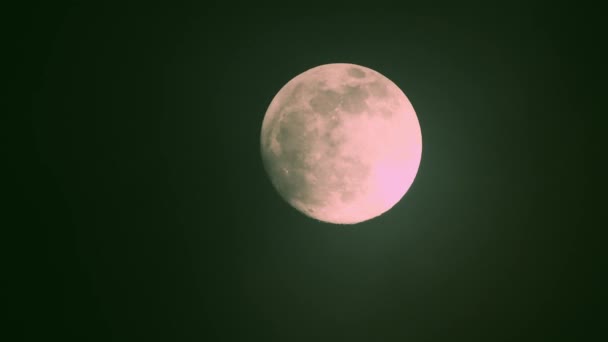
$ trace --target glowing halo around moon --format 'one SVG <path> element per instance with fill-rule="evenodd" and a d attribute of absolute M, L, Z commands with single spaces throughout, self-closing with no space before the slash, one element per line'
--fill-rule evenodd
<path fill-rule="evenodd" d="M 400 201 L 413 183 L 421 161 L 422 141 L 420 126 L 415 111 L 405 94 L 387 77 L 369 68 L 353 64 L 340 63 L 321 65 L 299 74 L 282 87 L 270 103 L 264 118 L 261 131 L 261 153 L 264 167 L 273 185 L 283 199 L 303 214 L 321 221 L 339 224 L 353 224 L 365 221 L 383 214 Z"/>

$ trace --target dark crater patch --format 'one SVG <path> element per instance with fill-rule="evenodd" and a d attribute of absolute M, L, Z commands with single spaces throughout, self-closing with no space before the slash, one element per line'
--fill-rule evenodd
<path fill-rule="evenodd" d="M 370 83 L 367 87 L 371 95 L 377 97 L 386 97 L 388 94 L 388 90 L 386 85 L 379 81 L 375 81 L 377 82 Z"/>
<path fill-rule="evenodd" d="M 367 91 L 359 86 L 353 87 L 348 85 L 342 97 L 342 109 L 350 113 L 360 113 L 368 109 L 368 107 L 365 100 L 370 96 Z"/>
<path fill-rule="evenodd" d="M 325 114 L 335 109 L 340 103 L 340 94 L 334 91 L 330 90 L 321 91 L 309 101 L 311 108 L 316 112 L 320 113 Z"/>
<path fill-rule="evenodd" d="M 332 124 L 328 124 L 328 126 L 321 136 L 321 140 L 326 146 L 325 155 L 328 157 L 334 157 L 340 154 L 340 152 L 347 139 L 344 133 L 340 132 L 339 123 L 333 124 L 333 121 Z"/>
<path fill-rule="evenodd" d="M 307 122 L 305 115 L 304 114 L 294 111 L 285 114 L 282 122 L 279 127 L 279 131 L 276 138 L 281 145 L 284 150 L 288 150 L 292 149 L 298 145 L 304 140 L 305 132 L 304 128 Z"/>
<path fill-rule="evenodd" d="M 300 82 L 294 86 L 292 91 L 289 95 L 286 100 L 282 101 L 285 103 L 290 103 L 294 101 L 297 101 L 298 99 L 301 95 L 304 89 L 304 87 L 302 83 Z"/>
<path fill-rule="evenodd" d="M 342 141 L 335 139 L 328 138 L 326 142 L 327 148 L 325 152 L 325 155 L 330 158 L 337 157 L 340 153 L 344 142 L 342 139 Z"/>
<path fill-rule="evenodd" d="M 348 75 L 349 75 L 355 78 L 364 78 L 365 76 L 365 72 L 359 68 L 353 67 L 347 71 Z"/>
<path fill-rule="evenodd" d="M 275 158 L 267 158 L 265 162 L 270 170 L 272 181 L 275 186 L 281 195 L 288 200 L 292 200 L 296 199 L 308 204 L 313 203 L 317 201 L 315 189 L 309 182 L 306 175 L 314 171 L 314 166 L 307 162 L 307 157 L 312 151 L 312 143 L 318 135 L 317 128 L 311 124 L 315 115 L 309 110 L 298 110 L 285 113 L 283 121 L 280 124 L 279 131 L 276 138 L 282 149 L 281 155 Z"/>
<path fill-rule="evenodd" d="M 280 174 L 279 166 L 283 165 L 288 167 L 289 163 L 280 163 L 273 171 L 272 181 L 278 191 L 285 199 L 290 200 L 296 199 L 309 204 L 314 197 L 314 193 L 308 183 L 305 176 L 306 172 L 303 170 L 297 169 L 293 169 L 287 174 Z"/>
<path fill-rule="evenodd" d="M 337 129 L 342 126 L 343 123 L 339 114 L 325 119 L 325 125 L 326 133 L 330 133 L 333 130 Z"/>
<path fill-rule="evenodd" d="M 281 160 L 292 167 L 298 168 L 306 166 L 305 160 L 306 154 L 311 151 L 311 143 L 318 134 L 316 128 L 310 124 L 312 120 L 312 113 L 306 111 L 301 112 L 291 112 L 286 114 L 284 120 L 281 124 L 276 138 L 282 149 Z"/>
<path fill-rule="evenodd" d="M 304 89 L 302 83 L 297 83 L 299 84 L 295 85 L 291 91 L 284 96 L 286 97 L 282 100 L 280 100 L 281 106 L 277 109 L 278 113 L 280 113 L 286 111 L 288 107 L 292 105 L 294 103 L 298 103 L 300 98 L 301 98 L 303 89 Z M 279 114 L 274 117 L 279 117 Z"/>

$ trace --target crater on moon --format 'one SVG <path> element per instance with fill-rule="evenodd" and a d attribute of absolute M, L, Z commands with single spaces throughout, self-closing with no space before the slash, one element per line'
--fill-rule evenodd
<path fill-rule="evenodd" d="M 360 113 L 368 109 L 366 101 L 367 97 L 369 96 L 367 91 L 363 89 L 359 86 L 346 86 L 346 88 L 341 96 L 342 98 L 342 109 L 350 113 Z M 370 114 L 374 114 L 372 111 Z"/>
<path fill-rule="evenodd" d="M 348 74 L 353 77 L 358 78 L 364 78 L 365 76 L 365 72 L 359 68 L 357 67 L 352 67 L 348 69 Z"/>
<path fill-rule="evenodd" d="M 261 153 L 265 169 L 272 183 L 282 198 L 295 208 L 306 215 L 325 222 L 351 224 L 368 220 L 382 214 L 394 206 L 410 188 L 419 167 L 422 145 L 420 128 L 413 107 L 403 92 L 390 80 L 374 70 L 354 64 L 326 64 L 308 70 L 289 81 L 275 96 L 269 106 L 262 124 L 261 139 Z"/>

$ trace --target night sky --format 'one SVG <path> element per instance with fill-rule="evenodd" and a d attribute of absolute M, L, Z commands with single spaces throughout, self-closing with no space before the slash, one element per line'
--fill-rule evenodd
<path fill-rule="evenodd" d="M 586 95 L 583 84 L 585 19 L 581 11 L 549 2 L 506 7 L 401 5 L 386 8 L 379 5 L 337 7 L 216 4 L 200 2 L 183 5 L 84 5 L 52 3 L 21 8 L 9 44 L 14 42 L 12 72 L 18 105 L 16 129 L 6 128 L 11 145 L 7 167 L 12 176 L 9 232 L 5 292 L 14 332 L 23 340 L 108 341 L 575 341 L 592 336 L 589 304 L 595 300 L 583 232 L 589 200 Z M 259 143 L 262 120 L 272 98 L 287 81 L 315 65 L 340 62 L 360 64 L 386 75 L 405 92 L 417 112 L 423 136 L 422 161 L 416 180 L 404 198 L 386 214 L 355 226 L 335 226 L 304 217 L 280 198 L 263 170 Z"/>

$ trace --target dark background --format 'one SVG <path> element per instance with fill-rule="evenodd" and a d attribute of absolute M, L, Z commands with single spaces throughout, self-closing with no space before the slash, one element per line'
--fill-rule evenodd
<path fill-rule="evenodd" d="M 595 291 L 590 279 L 593 269 L 582 228 L 588 225 L 589 165 L 586 152 L 589 121 L 585 46 L 593 24 L 582 9 L 548 2 L 506 7 L 401 5 L 287 6 L 193 3 L 188 5 L 47 3 L 5 13 L 18 19 L 8 34 L 15 60 L 9 66 L 18 109 L 6 117 L 18 118 L 7 130 L 11 199 L 7 232 L 5 298 L 16 340 L 133 341 L 575 341 L 593 335 Z M 400 86 L 416 109 L 423 133 L 423 157 L 417 179 L 403 200 L 385 215 L 355 226 L 335 226 L 308 219 L 282 201 L 265 175 L 259 154 L 259 135 L 266 108 L 277 91 L 292 77 L 316 65 L 337 62 L 357 63 L 379 71 Z"/>

